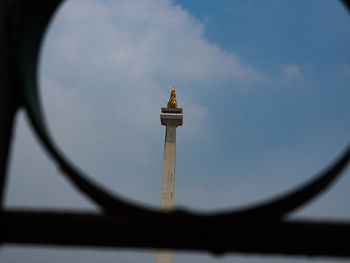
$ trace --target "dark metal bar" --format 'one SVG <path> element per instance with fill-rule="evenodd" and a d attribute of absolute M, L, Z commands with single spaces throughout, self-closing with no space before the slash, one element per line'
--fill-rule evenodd
<path fill-rule="evenodd" d="M 218 254 L 230 252 L 292 255 L 315 256 L 350 257 L 349 243 L 344 241 L 350 238 L 350 223 L 289 221 L 285 222 L 265 217 L 239 217 L 223 224 L 217 224 L 211 219 L 200 218 L 193 220 L 187 220 L 180 215 L 176 217 L 164 215 L 161 219 L 157 217 L 136 218 L 114 215 L 100 215 L 91 213 L 53 212 L 38 212 L 13 211 L 0 214 L 0 242 L 11 244 L 19 244 L 73 246 L 146 248 L 168 248 L 185 250 L 208 251 Z M 162 234 L 165 227 L 169 235 Z"/>
<path fill-rule="evenodd" d="M 10 147 L 15 113 L 19 106 L 19 102 L 17 89 L 18 85 L 16 75 L 16 70 L 14 60 L 14 49 L 12 43 L 14 36 L 11 30 L 11 22 L 16 15 L 13 2 L 3 0 L 0 5 L 0 211 L 2 207 L 6 182 L 6 175 L 9 157 Z"/>
<path fill-rule="evenodd" d="M 15 110 L 9 98 L 9 94 L 4 89 L 0 89 L 0 121 L 1 125 L 0 130 L 1 128 L 0 135 L 0 210 L 2 210 L 4 197 L 5 194 L 6 178 L 10 149 L 10 145 L 12 137 L 12 132 L 13 124 L 14 120 Z"/>

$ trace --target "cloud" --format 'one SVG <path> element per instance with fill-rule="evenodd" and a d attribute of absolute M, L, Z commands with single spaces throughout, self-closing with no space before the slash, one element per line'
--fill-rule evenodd
<path fill-rule="evenodd" d="M 165 105 L 169 96 L 171 86 L 176 85 L 179 106 L 184 108 L 184 126 L 179 133 L 182 141 L 195 137 L 197 141 L 206 139 L 211 129 L 207 106 L 197 99 L 195 94 L 207 88 L 219 88 L 224 82 L 246 83 L 262 81 L 266 76 L 251 67 L 242 64 L 236 55 L 224 51 L 217 45 L 208 41 L 204 36 L 205 27 L 189 13 L 171 1 L 165 0 L 143 1 L 134 0 L 122 1 L 106 1 L 76 0 L 65 2 L 57 13 L 46 38 L 42 53 L 41 70 L 41 83 L 44 106 L 53 135 L 64 152 L 86 171 L 102 181 L 114 180 L 110 187 L 126 196 L 144 200 L 157 204 L 159 196 L 153 192 L 158 190 L 160 182 L 162 147 L 164 132 L 159 120 L 160 107 Z M 154 174 L 149 178 L 139 178 L 143 173 Z M 117 178 L 113 175 L 117 169 L 122 176 Z M 145 184 L 153 185 L 148 190 L 142 189 Z"/>
<path fill-rule="evenodd" d="M 204 26 L 179 6 L 167 0 L 141 1 L 114 1 L 100 2 L 88 0 L 84 1 L 68 1 L 61 9 L 48 40 L 45 55 L 54 60 L 56 65 L 61 65 L 66 67 L 60 67 L 64 74 L 69 74 L 70 69 L 79 68 L 80 73 L 76 70 L 70 73 L 78 76 L 88 72 L 94 72 L 93 76 L 100 74 L 111 79 L 119 84 L 129 83 L 128 89 L 138 88 L 138 84 L 144 80 L 148 84 L 153 81 L 169 80 L 185 82 L 193 84 L 206 83 L 214 83 L 229 79 L 239 81 L 257 80 L 262 79 L 264 75 L 250 67 L 242 64 L 235 54 L 225 52 L 220 47 L 204 38 Z M 49 66 L 47 72 L 53 73 Z"/>
<path fill-rule="evenodd" d="M 284 77 L 288 80 L 300 80 L 303 78 L 302 75 L 301 71 L 300 66 L 292 64 L 290 65 L 285 65 L 281 66 L 281 69 Z"/>

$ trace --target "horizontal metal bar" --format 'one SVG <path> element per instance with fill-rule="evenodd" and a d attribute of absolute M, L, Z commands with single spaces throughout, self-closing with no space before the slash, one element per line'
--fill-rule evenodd
<path fill-rule="evenodd" d="M 209 251 L 218 254 L 230 252 L 247 253 L 272 254 L 316 256 L 350 257 L 350 248 L 348 243 L 342 240 L 349 240 L 350 234 L 350 222 L 341 223 L 333 222 L 281 221 L 275 219 L 254 216 L 244 217 L 240 216 L 228 222 L 217 224 L 216 219 L 199 217 L 191 220 L 180 214 L 171 216 L 167 215 L 128 218 L 112 214 L 104 215 L 89 213 L 57 212 L 43 211 L 14 211 L 2 212 L 0 216 L 0 243 L 5 244 L 58 245 L 67 246 L 140 248 L 170 248 L 178 250 Z"/>

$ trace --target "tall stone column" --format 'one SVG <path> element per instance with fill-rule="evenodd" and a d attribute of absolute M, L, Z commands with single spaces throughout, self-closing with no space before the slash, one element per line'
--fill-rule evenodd
<path fill-rule="evenodd" d="M 175 167 L 176 139 L 176 130 L 177 126 L 182 126 L 183 122 L 183 116 L 182 109 L 177 107 L 176 97 L 174 88 L 173 88 L 168 104 L 168 108 L 162 108 L 162 113 L 160 114 L 161 124 L 166 126 L 165 138 L 164 151 L 163 163 L 162 176 L 162 181 L 160 201 L 160 209 L 163 211 L 167 211 L 172 210 L 174 201 L 174 189 Z M 172 255 L 171 250 L 157 250 L 156 255 L 156 263 L 172 263 Z M 166 229 L 163 233 L 166 234 Z"/>

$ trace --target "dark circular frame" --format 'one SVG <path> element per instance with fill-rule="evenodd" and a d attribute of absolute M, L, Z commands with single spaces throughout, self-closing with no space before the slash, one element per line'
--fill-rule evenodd
<path fill-rule="evenodd" d="M 36 0 L 31 1 L 22 1 L 21 18 L 18 24 L 17 36 L 15 41 L 17 50 L 16 63 L 18 67 L 19 79 L 19 90 L 22 101 L 22 105 L 30 121 L 32 127 L 39 140 L 53 160 L 59 167 L 65 177 L 81 192 L 98 206 L 106 213 L 124 213 L 130 215 L 147 215 L 161 216 L 168 214 L 175 216 L 181 215 L 188 219 L 201 217 L 202 218 L 214 218 L 219 221 L 221 220 L 226 221 L 233 217 L 244 215 L 254 215 L 281 218 L 285 217 L 289 213 L 305 204 L 326 189 L 339 177 L 349 161 L 350 157 L 350 144 L 345 150 L 329 167 L 302 185 L 282 195 L 270 200 L 248 207 L 236 210 L 225 210 L 214 213 L 196 213 L 178 209 L 168 212 L 163 212 L 125 201 L 122 197 L 111 193 L 87 177 L 65 157 L 55 144 L 51 137 L 44 119 L 38 92 L 38 62 L 40 53 L 40 49 L 45 31 L 56 9 L 64 0 L 48 0 L 44 1 Z"/>

